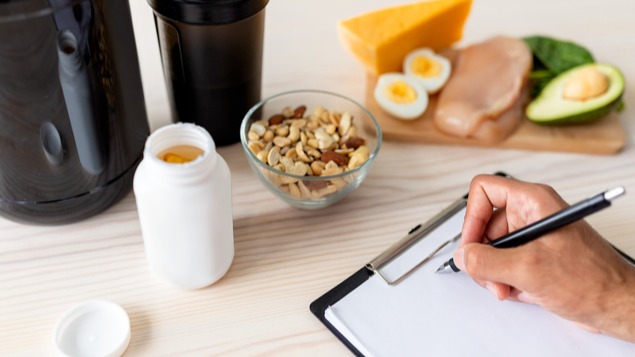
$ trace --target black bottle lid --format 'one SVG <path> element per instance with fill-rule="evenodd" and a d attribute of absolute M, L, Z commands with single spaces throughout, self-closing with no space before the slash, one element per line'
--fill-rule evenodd
<path fill-rule="evenodd" d="M 149 4 L 157 14 L 175 21 L 193 24 L 203 24 L 212 25 L 233 23 L 249 17 L 261 11 L 267 4 L 269 0 L 147 0 Z"/>

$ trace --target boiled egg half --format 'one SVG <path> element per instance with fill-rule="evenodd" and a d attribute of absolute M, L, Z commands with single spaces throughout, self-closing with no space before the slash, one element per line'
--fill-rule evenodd
<path fill-rule="evenodd" d="M 418 82 L 416 78 L 400 73 L 386 73 L 378 77 L 374 92 L 374 96 L 377 102 L 385 112 L 393 116 L 402 119 L 409 120 L 416 119 L 424 113 L 428 105 L 428 94 Z"/>
<path fill-rule="evenodd" d="M 421 48 L 411 52 L 405 57 L 403 65 L 403 70 L 405 74 L 415 77 L 430 95 L 439 91 L 446 84 L 451 72 L 451 62 L 446 58 L 436 53 L 432 50 L 428 48 Z"/>

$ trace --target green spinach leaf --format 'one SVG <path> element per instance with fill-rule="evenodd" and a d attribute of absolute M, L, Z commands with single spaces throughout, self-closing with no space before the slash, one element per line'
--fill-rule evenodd
<path fill-rule="evenodd" d="M 528 45 L 538 63 L 534 63 L 534 68 L 544 68 L 557 75 L 569 69 L 579 65 L 595 62 L 593 55 L 585 48 L 575 43 L 543 36 L 530 36 L 523 39 Z"/>
<path fill-rule="evenodd" d="M 532 51 L 533 57 L 533 67 L 530 76 L 532 83 L 530 92 L 532 97 L 536 97 L 551 80 L 561 73 L 571 68 L 584 64 L 595 62 L 593 55 L 585 48 L 575 43 L 544 36 L 531 36 L 522 38 Z"/>

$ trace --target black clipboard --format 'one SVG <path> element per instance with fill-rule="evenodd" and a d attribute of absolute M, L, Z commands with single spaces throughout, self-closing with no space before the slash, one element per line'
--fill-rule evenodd
<path fill-rule="evenodd" d="M 465 207 L 467 200 L 467 194 L 453 203 L 440 213 L 423 224 L 419 224 L 409 231 L 407 235 L 373 260 L 372 262 L 363 267 L 333 288 L 321 296 L 310 304 L 310 310 L 314 316 L 356 356 L 364 356 L 364 354 L 357 349 L 354 344 L 350 341 L 327 319 L 326 314 L 327 309 L 335 304 L 365 283 L 372 277 L 377 274 L 388 284 L 398 284 L 399 280 L 406 279 L 409 274 L 418 269 L 421 264 L 418 264 L 398 278 L 393 280 L 381 275 L 381 265 L 397 257 L 427 235 L 431 231 L 435 229 L 449 217 L 457 213 L 460 209 Z M 635 260 L 620 250 L 613 246 L 616 251 L 632 264 L 635 264 Z M 506 173 L 498 172 L 497 175 L 509 177 Z"/>
<path fill-rule="evenodd" d="M 354 290 L 371 277 L 374 273 L 366 267 L 363 267 L 355 273 L 326 293 L 310 304 L 310 310 L 320 321 L 323 324 L 356 356 L 363 357 L 363 354 L 326 319 L 325 313 L 328 307 L 334 304 Z"/>
<path fill-rule="evenodd" d="M 350 351 L 357 356 L 365 357 L 338 329 L 329 322 L 325 315 L 327 309 L 336 303 L 363 284 L 370 278 L 376 274 L 380 275 L 385 282 L 390 285 L 396 285 L 419 267 L 425 261 L 422 261 L 401 274 L 395 280 L 381 274 L 381 270 L 383 266 L 391 261 L 407 250 L 444 222 L 449 217 L 453 215 L 466 206 L 467 200 L 467 194 L 466 194 L 435 216 L 425 223 L 416 225 L 404 237 L 378 256 L 372 261 L 310 304 L 310 310 Z M 499 175 L 506 175 L 498 172 Z"/>

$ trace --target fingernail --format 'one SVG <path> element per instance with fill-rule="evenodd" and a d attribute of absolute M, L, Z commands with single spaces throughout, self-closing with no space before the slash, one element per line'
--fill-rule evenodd
<path fill-rule="evenodd" d="M 465 251 L 463 247 L 460 247 L 455 253 L 453 259 L 455 264 L 460 270 L 465 271 Z"/>
<path fill-rule="evenodd" d="M 485 282 L 484 284 L 487 290 L 488 290 L 498 298 L 498 295 L 496 287 L 491 283 L 489 282 Z"/>
<path fill-rule="evenodd" d="M 518 294 L 517 299 L 522 302 L 530 304 L 536 304 L 535 299 L 528 294 L 524 292 L 522 292 Z"/>

